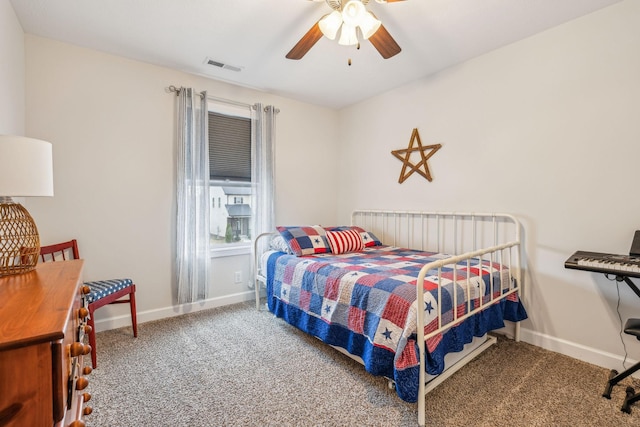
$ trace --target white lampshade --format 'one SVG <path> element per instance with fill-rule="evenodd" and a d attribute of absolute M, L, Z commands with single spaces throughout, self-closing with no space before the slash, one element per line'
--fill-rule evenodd
<path fill-rule="evenodd" d="M 367 13 L 366 9 L 362 2 L 358 0 L 351 0 L 343 7 L 342 18 L 345 24 L 354 27 L 360 25 L 360 22 Z"/>
<path fill-rule="evenodd" d="M 36 224 L 27 210 L 20 204 L 13 201 L 12 197 L 47 196 L 53 196 L 52 146 L 50 142 L 18 136 L 0 135 L 0 277 L 15 274 L 25 273 L 33 270 L 37 266 L 40 249 L 39 235 Z"/>
<path fill-rule="evenodd" d="M 36 139 L 19 136 L 0 135 L 0 196 L 13 197 L 46 196 L 53 196 L 53 180 L 52 143 Z"/>
<path fill-rule="evenodd" d="M 354 45 L 358 43 L 356 28 L 360 28 L 363 38 L 367 39 L 375 33 L 380 28 L 381 22 L 371 12 L 367 11 L 363 3 L 358 0 L 350 0 L 343 8 L 341 15 L 343 22 L 342 31 L 339 44 L 344 45 Z"/>
<path fill-rule="evenodd" d="M 367 39 L 375 33 L 379 29 L 381 25 L 381 21 L 375 18 L 375 16 L 370 12 L 366 12 L 360 21 L 359 26 L 361 30 L 364 39 Z"/>
<path fill-rule="evenodd" d="M 331 13 L 327 15 L 320 19 L 319 24 L 320 29 L 325 36 L 330 39 L 334 40 L 340 27 L 342 24 L 342 17 L 339 11 L 336 10 Z"/>
<path fill-rule="evenodd" d="M 356 27 L 344 23 L 342 26 L 341 34 L 340 38 L 338 42 L 341 45 L 345 45 L 349 46 L 358 44 L 358 40 L 356 31 Z"/>

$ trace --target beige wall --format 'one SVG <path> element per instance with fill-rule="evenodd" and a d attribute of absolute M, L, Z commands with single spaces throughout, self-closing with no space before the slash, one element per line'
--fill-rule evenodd
<path fill-rule="evenodd" d="M 136 281 L 139 317 L 141 321 L 254 297 L 248 287 L 251 263 L 249 255 L 214 259 L 212 268 L 211 301 L 180 307 L 175 303 L 174 256 L 175 212 L 174 121 L 176 96 L 165 91 L 169 85 L 192 87 L 218 97 L 248 103 L 273 104 L 281 110 L 277 120 L 276 175 L 277 222 L 286 223 L 333 223 L 336 215 L 334 193 L 337 181 L 333 173 L 318 180 L 309 175 L 309 163 L 298 160 L 313 154 L 316 164 L 330 164 L 333 154 L 337 149 L 336 112 L 212 80 L 34 36 L 26 35 L 26 82 L 27 128 L 30 135 L 51 141 L 53 145 L 55 198 L 28 199 L 28 208 L 38 224 L 42 242 L 46 244 L 74 237 L 78 239 L 82 257 L 86 259 L 86 280 L 129 275 Z M 127 308 L 120 306 L 103 309 L 96 315 L 99 330 L 128 323 Z M 242 271 L 243 284 L 234 284 L 235 271 Z"/>
<path fill-rule="evenodd" d="M 0 0 L 0 134 L 10 134 L 23 135 L 25 130 L 25 76 L 24 53 L 24 33 L 8 0 Z"/>
<path fill-rule="evenodd" d="M 448 70 L 404 86 L 340 112 L 340 159 L 359 159 L 343 163 L 338 207 L 343 220 L 354 207 L 458 211 L 501 211 L 515 214 L 523 221 L 527 261 L 526 301 L 531 320 L 524 323 L 525 340 L 597 363 L 620 368 L 618 355 L 624 354 L 619 335 L 616 284 L 600 275 L 564 269 L 564 262 L 576 249 L 627 254 L 635 230 L 640 228 L 638 187 L 640 146 L 640 1 L 626 1 L 485 55 Z M 418 127 L 423 144 L 441 143 L 443 147 L 429 160 L 433 183 L 415 174 L 402 184 L 397 184 L 402 163 L 390 154 L 391 150 L 408 147 L 412 129 Z M 621 318 L 640 317 L 640 299 L 622 283 L 621 289 Z M 640 358 L 640 342 L 624 336 L 630 357 Z"/>

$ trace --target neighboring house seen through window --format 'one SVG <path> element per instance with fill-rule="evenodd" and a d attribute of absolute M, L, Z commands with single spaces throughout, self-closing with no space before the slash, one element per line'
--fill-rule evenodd
<path fill-rule="evenodd" d="M 211 246 L 213 250 L 235 246 L 249 246 L 252 238 L 252 211 L 251 162 L 252 158 L 251 147 L 251 118 L 249 108 L 244 112 L 239 108 L 220 108 L 210 103 L 208 121 L 209 143 L 210 184 L 211 210 L 210 216 Z"/>

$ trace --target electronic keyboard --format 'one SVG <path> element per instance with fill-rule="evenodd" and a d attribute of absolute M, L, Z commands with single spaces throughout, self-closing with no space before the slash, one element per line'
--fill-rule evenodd
<path fill-rule="evenodd" d="M 583 270 L 615 275 L 619 276 L 640 278 L 640 256 L 630 255 L 621 255 L 581 251 L 577 251 L 565 261 L 565 268 Z"/>

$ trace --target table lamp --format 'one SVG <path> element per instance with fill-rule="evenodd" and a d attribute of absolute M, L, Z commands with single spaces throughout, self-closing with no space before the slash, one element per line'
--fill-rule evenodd
<path fill-rule="evenodd" d="M 40 241 L 36 225 L 28 211 L 20 204 L 15 202 L 11 197 L 53 196 L 52 144 L 41 140 L 19 136 L 0 135 L 0 277 L 28 272 L 34 269 L 38 261 L 40 246 Z"/>

